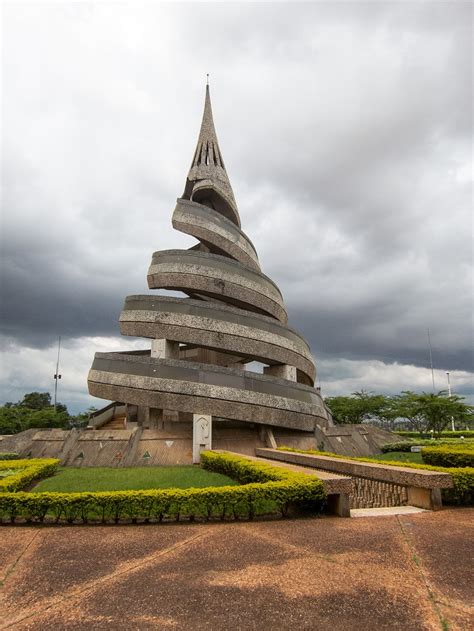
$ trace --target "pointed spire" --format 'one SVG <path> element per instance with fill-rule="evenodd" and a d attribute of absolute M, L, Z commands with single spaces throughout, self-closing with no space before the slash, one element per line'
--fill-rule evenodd
<path fill-rule="evenodd" d="M 218 166 L 225 170 L 225 168 L 219 147 L 213 119 L 212 107 L 210 97 L 209 83 L 206 88 L 205 104 L 200 132 L 194 157 L 191 168 L 201 166 Z"/>
<path fill-rule="evenodd" d="M 196 148 L 187 180 L 186 188 L 183 197 L 196 201 L 202 201 L 233 221 L 240 226 L 240 220 L 233 193 L 219 146 L 214 124 L 210 95 L 209 84 L 207 79 L 204 109 L 200 131 Z M 208 191 L 209 195 L 205 196 L 204 191 Z"/>

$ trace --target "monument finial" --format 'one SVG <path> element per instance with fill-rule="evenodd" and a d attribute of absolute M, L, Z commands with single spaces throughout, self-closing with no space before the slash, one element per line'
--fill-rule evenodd
<path fill-rule="evenodd" d="M 203 198 L 205 190 L 207 203 L 211 204 L 213 208 L 219 208 L 219 212 L 239 226 L 240 220 L 236 204 L 220 149 L 214 124 L 209 85 L 209 73 L 206 73 L 207 78 L 204 108 L 200 131 L 196 148 L 183 195 L 184 198 L 196 201 Z"/>

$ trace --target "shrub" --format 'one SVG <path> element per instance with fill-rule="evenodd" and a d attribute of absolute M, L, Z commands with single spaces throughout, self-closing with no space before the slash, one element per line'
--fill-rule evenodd
<path fill-rule="evenodd" d="M 0 461 L 0 470 L 14 470 L 18 469 L 18 472 L 8 476 L 0 480 L 0 493 L 9 492 L 16 492 L 28 485 L 34 480 L 50 476 L 54 474 L 59 463 L 58 459 L 31 459 L 27 460 L 6 460 Z"/>
<path fill-rule="evenodd" d="M 474 445 L 465 444 L 467 445 L 455 445 L 424 447 L 421 452 L 423 461 L 427 464 L 435 466 L 452 467 L 474 467 Z"/>
<path fill-rule="evenodd" d="M 458 430 L 454 431 L 442 431 L 437 435 L 441 438 L 474 438 L 474 430 Z M 430 432 L 403 431 L 402 431 L 394 431 L 394 433 L 403 436 L 416 439 L 419 438 L 430 438 L 431 434 Z"/>
<path fill-rule="evenodd" d="M 6 452 L 0 452 L 0 461 L 5 460 L 12 460 L 19 459 L 19 454 L 11 452 L 12 453 Z"/>
<path fill-rule="evenodd" d="M 319 502 L 321 507 L 325 499 L 323 483 L 316 477 L 299 473 L 225 453 L 204 452 L 201 456 L 204 467 L 237 478 L 243 485 L 237 486 L 179 489 L 155 489 L 139 491 L 90 492 L 82 493 L 35 493 L 13 492 L 0 494 L 0 519 L 14 522 L 19 519 L 29 521 L 42 521 L 49 515 L 55 522 L 96 521 L 117 523 L 121 520 L 142 521 L 146 522 L 185 518 L 193 520 L 197 517 L 206 520 L 213 518 L 223 519 L 245 517 L 250 519 L 257 515 L 277 510 L 284 516 L 292 505 Z"/>
<path fill-rule="evenodd" d="M 382 452 L 386 453 L 394 451 L 405 452 L 410 452 L 412 446 L 427 446 L 450 445 L 460 445 L 462 446 L 471 444 L 474 445 L 474 441 L 464 441 L 456 438 L 454 439 L 443 439 L 439 440 L 431 439 L 425 439 L 405 441 L 389 443 L 384 444 L 381 448 Z"/>
<path fill-rule="evenodd" d="M 395 461 L 379 460 L 375 458 L 368 458 L 345 456 L 328 452 L 312 450 L 303 450 L 285 447 L 278 447 L 279 450 L 310 454 L 342 459 L 381 464 L 406 468 L 422 469 L 443 472 L 451 475 L 454 487 L 450 489 L 441 489 L 443 501 L 450 504 L 471 505 L 474 503 L 474 467 L 456 468 L 452 468 L 422 464 Z"/>

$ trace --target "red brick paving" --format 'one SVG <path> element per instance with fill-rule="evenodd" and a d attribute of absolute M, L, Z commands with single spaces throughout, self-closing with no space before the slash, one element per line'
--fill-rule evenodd
<path fill-rule="evenodd" d="M 470 546 L 474 509 L 450 509 L 439 512 L 392 517 L 348 519 L 332 518 L 245 523 L 122 526 L 0 527 L 0 575 L 3 579 L 0 628 L 22 631 L 119 629 L 136 630 L 169 629 L 328 629 L 332 631 L 401 629 L 411 631 L 473 628 Z"/>

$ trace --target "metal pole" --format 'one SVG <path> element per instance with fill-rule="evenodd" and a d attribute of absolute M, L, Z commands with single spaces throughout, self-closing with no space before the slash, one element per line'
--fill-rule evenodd
<path fill-rule="evenodd" d="M 446 373 L 447 377 L 448 387 L 448 395 L 450 398 L 452 394 L 451 390 L 450 379 L 450 374 L 448 370 Z M 452 431 L 455 431 L 454 417 L 452 415 L 451 419 Z"/>
<path fill-rule="evenodd" d="M 428 327 L 427 331 L 428 339 L 429 350 L 430 362 L 432 377 L 432 381 L 433 393 L 435 393 L 435 382 L 433 365 L 432 352 L 431 342 L 430 335 L 430 331 Z"/>
<path fill-rule="evenodd" d="M 58 341 L 58 352 L 57 357 L 56 372 L 54 376 L 55 381 L 54 402 L 54 410 L 56 413 L 57 401 L 57 396 L 58 380 L 62 377 L 59 373 L 59 364 L 60 352 L 61 336 L 59 336 Z"/>

